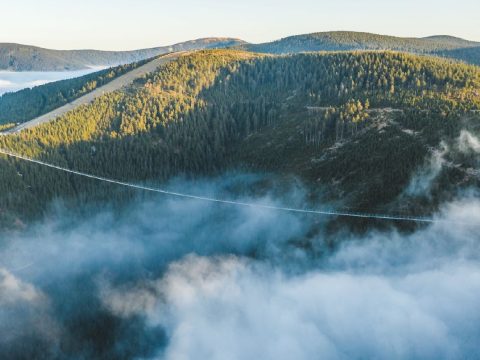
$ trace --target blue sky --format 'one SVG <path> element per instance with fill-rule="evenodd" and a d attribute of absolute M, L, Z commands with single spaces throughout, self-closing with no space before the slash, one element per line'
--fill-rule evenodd
<path fill-rule="evenodd" d="M 337 0 L 333 1 L 313 0 L 223 0 L 58 0 L 0 0 L 0 42 L 15 42 L 59 49 L 88 48 L 117 50 L 159 46 L 206 36 L 223 36 L 238 37 L 251 42 L 263 42 L 290 35 L 320 31 L 339 30 L 363 31 L 402 36 L 425 36 L 435 34 L 447 34 L 480 41 L 480 0 L 458 0 L 454 1 L 440 0 Z"/>

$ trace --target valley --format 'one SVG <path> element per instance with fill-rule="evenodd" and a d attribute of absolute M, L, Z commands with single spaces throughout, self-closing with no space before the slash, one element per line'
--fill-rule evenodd
<path fill-rule="evenodd" d="M 130 51 L 52 50 L 15 44 L 0 44 L 0 68 L 14 71 L 83 69 L 90 64 L 107 66 L 103 70 L 0 95 L 0 359 L 107 360 L 191 360 L 432 359 L 479 359 L 480 224 L 480 43 L 450 36 L 399 37 L 360 32 L 338 31 L 289 36 L 276 41 L 256 44 L 229 37 L 203 38 L 174 45 Z M 173 17 L 179 35 L 191 23 L 206 32 L 209 12 L 227 11 L 222 21 L 249 23 L 249 16 L 266 11 L 257 3 L 242 18 L 242 5 L 222 3 L 213 8 L 191 4 Z M 174 3 L 143 2 L 145 14 L 131 21 L 132 5 L 116 32 L 107 34 L 128 43 L 127 34 L 153 20 L 152 30 L 169 21 Z M 101 22 L 114 21 L 125 5 L 117 1 Z M 95 12 L 84 18 L 93 19 L 105 3 L 96 3 Z M 263 14 L 259 29 L 273 23 Z M 58 11 L 74 6 L 58 2 Z M 300 10 L 296 8 L 287 14 L 290 18 Z M 342 7 L 341 17 L 351 21 Z"/>

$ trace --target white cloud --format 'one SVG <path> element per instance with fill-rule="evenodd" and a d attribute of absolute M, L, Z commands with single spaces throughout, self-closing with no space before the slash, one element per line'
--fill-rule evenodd
<path fill-rule="evenodd" d="M 12 92 L 45 84 L 50 82 L 79 77 L 102 69 L 98 68 L 90 68 L 92 69 L 73 71 L 49 72 L 22 72 L 0 71 L 0 96 L 7 92 Z"/>
<path fill-rule="evenodd" d="M 416 196 L 428 194 L 433 183 L 440 173 L 445 163 L 445 156 L 449 150 L 448 146 L 443 142 L 440 144 L 440 148 L 433 151 L 428 163 L 411 179 L 410 183 L 405 191 L 407 195 L 411 195 Z"/>
<path fill-rule="evenodd" d="M 477 306 L 480 294 L 480 204 L 475 193 L 472 198 L 450 204 L 438 215 L 438 222 L 409 234 L 388 231 L 328 240 L 341 244 L 334 252 L 325 246 L 325 238 L 321 231 L 312 236 L 310 230 L 319 228 L 319 218 L 245 208 L 225 208 L 193 201 L 159 198 L 131 209 L 124 215 L 101 214 L 84 221 L 47 222 L 34 229 L 30 235 L 15 236 L 2 244 L 0 262 L 11 264 L 35 264 L 16 275 L 2 272 L 1 287 L 15 290 L 8 303 L 0 303 L 0 333 L 15 326 L 15 332 L 8 338 L 20 355 L 25 355 L 21 336 L 33 328 L 36 334 L 49 334 L 46 348 L 53 352 L 59 345 L 72 344 L 64 358 L 94 358 L 100 354 L 84 345 L 98 340 L 106 357 L 119 357 L 169 359 L 281 359 L 420 358 L 462 358 L 480 351 L 480 311 Z M 191 191 L 212 195 L 209 186 L 197 182 Z M 293 246 L 292 241 L 307 239 L 312 247 Z M 47 299 L 30 302 L 17 299 Z M 46 326 L 37 329 L 38 319 Z M 91 333 L 105 337 L 92 339 Z M 45 331 L 47 325 L 56 332 Z"/>
<path fill-rule="evenodd" d="M 311 359 L 321 357 L 325 359 L 374 358 L 430 358 L 435 359 L 460 357 L 466 346 L 479 333 L 477 327 L 465 328 L 471 319 L 480 319 L 476 301 L 480 295 L 480 267 L 471 265 L 442 267 L 434 270 L 388 276 L 341 272 L 312 271 L 300 276 L 289 277 L 265 268 L 257 269 L 255 265 L 241 260 L 227 259 L 218 261 L 202 258 L 190 258 L 173 266 L 168 274 L 154 286 L 145 313 L 152 322 L 166 327 L 170 341 L 162 356 L 166 359 L 187 359 L 198 358 L 221 359 Z M 127 294 L 129 300 L 145 294 L 137 290 Z M 157 307 L 152 306 L 153 292 L 158 296 Z M 116 294 L 117 307 L 121 295 Z M 137 312 L 141 307 L 135 306 Z"/>
<path fill-rule="evenodd" d="M 5 80 L 0 79 L 0 88 L 4 87 L 8 87 L 14 84 L 11 81 Z"/>
<path fill-rule="evenodd" d="M 465 130 L 462 130 L 458 140 L 458 146 L 460 151 L 464 153 L 467 153 L 472 151 L 476 153 L 480 153 L 480 139 L 475 136 L 471 133 Z"/>
<path fill-rule="evenodd" d="M 19 301 L 34 302 L 40 298 L 39 294 L 34 287 L 30 284 L 23 282 L 5 269 L 0 269 L 0 306 L 7 304 L 13 304 Z"/>
<path fill-rule="evenodd" d="M 129 317 L 135 315 L 146 316 L 151 326 L 162 325 L 167 331 L 169 342 L 165 349 L 160 349 L 156 357 L 170 360 L 199 358 L 218 359 L 304 359 L 399 358 L 448 359 L 461 358 L 479 351 L 477 339 L 480 334 L 480 310 L 477 305 L 480 294 L 480 246 L 478 235 L 480 228 L 480 204 L 475 201 L 464 201 L 449 205 L 439 223 L 407 236 L 396 233 L 371 235 L 348 242 L 334 254 L 321 263 L 321 267 L 308 268 L 300 274 L 289 275 L 289 265 L 277 266 L 240 257 L 208 257 L 189 256 L 171 265 L 165 275 L 156 280 L 142 281 L 130 288 L 104 287 L 101 293 L 105 306 L 119 316 Z"/>
<path fill-rule="evenodd" d="M 0 269 L 0 357 L 10 358 L 14 358 L 18 352 L 18 349 L 23 349 L 23 354 L 30 354 L 34 356 L 36 351 L 44 352 L 45 356 L 52 355 L 57 346 L 60 332 L 58 325 L 52 317 L 50 313 L 50 305 L 47 297 L 40 291 L 31 284 L 22 280 L 10 272 L 4 269 Z"/>

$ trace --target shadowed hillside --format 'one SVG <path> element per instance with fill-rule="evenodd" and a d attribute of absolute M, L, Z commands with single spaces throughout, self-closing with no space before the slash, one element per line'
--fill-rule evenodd
<path fill-rule="evenodd" d="M 480 107 L 480 70 L 476 67 L 438 59 L 391 52 L 375 52 L 312 54 L 276 57 L 236 51 L 219 50 L 201 52 L 183 56 L 135 82 L 131 88 L 104 96 L 63 116 L 54 122 L 11 136 L 0 138 L 1 147 L 63 166 L 115 179 L 159 184 L 175 176 L 199 177 L 237 169 L 266 172 L 285 179 L 296 177 L 306 184 L 313 199 L 323 196 L 340 204 L 358 209 L 386 209 L 401 196 L 407 196 L 402 203 L 420 213 L 428 213 L 436 208 L 438 201 L 452 196 L 457 189 L 478 186 L 478 176 L 470 170 L 478 168 L 474 155 L 456 150 L 462 131 L 478 137 L 478 116 L 474 114 Z M 117 192 L 117 188 L 21 162 L 1 160 L 2 207 L 32 214 L 37 213 L 52 199 L 59 197 L 87 201 L 112 198 L 119 200 L 133 195 L 130 191 Z M 416 173 L 424 171 L 429 173 L 428 196 L 417 196 L 414 190 L 405 192 Z M 431 163 L 439 158 L 440 166 L 429 172 Z"/>

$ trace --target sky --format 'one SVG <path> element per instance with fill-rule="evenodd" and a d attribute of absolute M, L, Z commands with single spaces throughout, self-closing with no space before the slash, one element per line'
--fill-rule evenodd
<path fill-rule="evenodd" d="M 109 50 L 124 50 L 167 45 L 201 37 L 220 36 L 240 38 L 255 43 L 268 41 L 291 35 L 314 32 L 338 30 L 361 31 L 400 36 L 427 36 L 435 34 L 448 34 L 480 42 L 480 28 L 478 24 L 480 0 L 361 0 L 337 0 L 333 1 L 311 0 L 151 0 L 0 0 L 1 17 L 0 22 L 0 42 L 12 42 L 58 49 L 70 49 L 89 48 Z"/>

